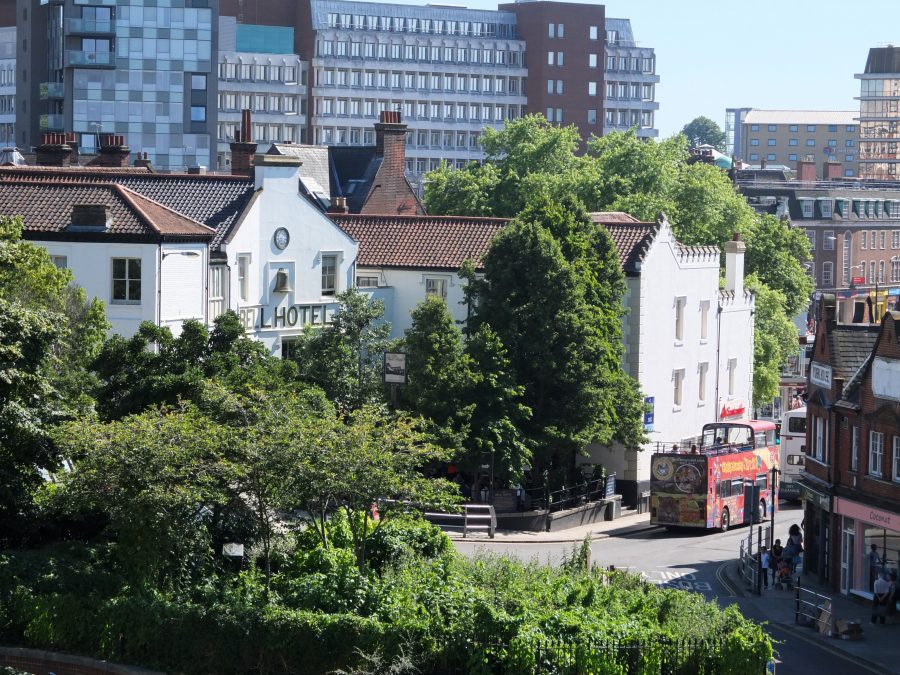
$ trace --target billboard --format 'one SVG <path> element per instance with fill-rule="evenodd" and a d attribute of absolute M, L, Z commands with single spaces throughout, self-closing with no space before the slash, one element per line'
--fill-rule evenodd
<path fill-rule="evenodd" d="M 385 352 L 383 360 L 383 381 L 387 384 L 407 384 L 407 370 L 406 353 L 400 352 Z"/>
<path fill-rule="evenodd" d="M 653 456 L 651 466 L 651 513 L 655 507 L 656 518 L 652 522 L 659 524 L 706 527 L 707 493 L 708 488 L 707 481 L 708 474 L 706 457 L 702 455 L 657 454 Z"/>

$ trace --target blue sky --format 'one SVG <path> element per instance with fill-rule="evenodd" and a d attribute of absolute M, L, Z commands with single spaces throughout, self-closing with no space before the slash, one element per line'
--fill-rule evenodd
<path fill-rule="evenodd" d="M 636 40 L 656 49 L 658 72 L 661 78 L 656 97 L 661 106 L 656 121 L 662 137 L 674 134 L 695 116 L 706 115 L 723 126 L 726 107 L 750 107 L 778 109 L 857 109 L 858 81 L 852 76 L 863 70 L 869 47 L 891 43 L 900 45 L 900 0 L 753 0 L 744 3 L 731 0 L 609 0 L 605 3 L 608 16 L 631 19 Z M 482 9 L 496 9 L 498 3 L 485 0 L 449 0 L 449 3 Z M 424 4 L 424 0 L 392 0 L 404 4 Z"/>

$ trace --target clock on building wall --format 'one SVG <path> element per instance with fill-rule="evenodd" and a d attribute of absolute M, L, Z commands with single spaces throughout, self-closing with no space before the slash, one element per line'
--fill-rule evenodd
<path fill-rule="evenodd" d="M 287 246 L 289 242 L 290 238 L 289 233 L 286 228 L 280 227 L 275 231 L 273 240 L 276 247 L 280 250 L 284 250 Z"/>

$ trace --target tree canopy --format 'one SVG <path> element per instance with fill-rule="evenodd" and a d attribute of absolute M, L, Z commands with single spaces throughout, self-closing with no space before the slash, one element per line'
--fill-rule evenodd
<path fill-rule="evenodd" d="M 701 145 L 709 145 L 721 152 L 725 151 L 726 136 L 719 125 L 713 120 L 704 116 L 699 116 L 690 122 L 682 129 L 681 134 L 686 137 L 691 147 L 697 147 Z"/>
<path fill-rule="evenodd" d="M 811 257 L 802 232 L 785 221 L 757 215 L 721 169 L 704 163 L 689 163 L 687 147 L 681 135 L 658 142 L 638 138 L 634 132 L 614 132 L 589 141 L 585 155 L 576 155 L 576 128 L 550 125 L 538 114 L 506 122 L 503 128 L 486 135 L 486 160 L 483 166 L 472 165 L 462 170 L 441 169 L 427 175 L 425 200 L 429 213 L 517 217 L 526 212 L 536 197 L 562 204 L 580 202 L 587 211 L 624 211 L 643 221 L 654 221 L 659 213 L 664 211 L 678 240 L 687 245 L 712 245 L 721 248 L 738 232 L 748 244 L 745 262 L 746 274 L 783 297 L 782 310 L 788 318 L 804 310 L 814 286 L 803 265 Z M 762 369 L 759 381 L 777 378 L 781 364 L 760 356 L 771 351 L 758 348 L 755 369 Z M 775 333 L 782 341 L 777 354 L 794 353 L 796 334 L 789 340 L 785 331 Z M 556 216 L 545 223 L 563 243 L 566 238 L 553 223 L 560 222 Z M 755 400 L 764 402 L 769 386 L 755 389 Z"/>

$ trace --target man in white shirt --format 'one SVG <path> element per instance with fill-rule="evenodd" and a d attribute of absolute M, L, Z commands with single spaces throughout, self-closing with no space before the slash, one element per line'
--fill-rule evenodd
<path fill-rule="evenodd" d="M 890 589 L 890 584 L 883 573 L 880 573 L 874 583 L 873 591 L 874 595 L 873 600 L 873 611 L 871 619 L 872 623 L 885 623 L 885 618 L 888 598 L 891 596 Z"/>

